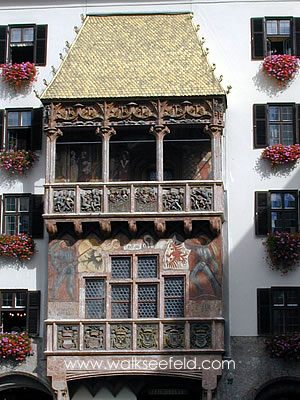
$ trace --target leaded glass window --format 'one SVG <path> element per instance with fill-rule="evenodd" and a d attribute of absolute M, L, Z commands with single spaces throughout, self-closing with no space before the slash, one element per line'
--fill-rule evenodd
<path fill-rule="evenodd" d="M 169 277 L 164 280 L 165 288 L 164 287 L 165 306 L 165 317 L 184 317 L 184 277 Z"/>
<path fill-rule="evenodd" d="M 104 318 L 105 314 L 104 308 L 105 292 L 105 283 L 104 279 L 86 279 L 85 291 L 86 301 L 86 318 L 96 319 L 100 319 Z"/>

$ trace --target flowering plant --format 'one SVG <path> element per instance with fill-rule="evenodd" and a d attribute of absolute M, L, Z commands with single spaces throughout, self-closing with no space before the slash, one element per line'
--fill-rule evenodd
<path fill-rule="evenodd" d="M 38 160 L 38 156 L 30 150 L 26 150 L 22 149 L 22 150 L 11 149 L 9 150 L 3 150 L 0 154 L 0 166 L 14 174 L 15 173 L 22 175 L 27 170 Z"/>
<path fill-rule="evenodd" d="M 265 340 L 266 350 L 270 353 L 271 357 L 278 358 L 289 359 L 293 359 L 300 360 L 300 334 L 296 334 L 291 336 L 285 335 L 279 335 L 268 338 Z"/>
<path fill-rule="evenodd" d="M 2 78 L 4 82 L 8 83 L 9 87 L 16 89 L 21 89 L 29 86 L 32 82 L 36 80 L 37 70 L 34 64 L 27 62 L 23 62 L 19 64 L 17 63 L 12 64 L 12 63 L 1 64 L 0 66 L 2 69 Z"/>
<path fill-rule="evenodd" d="M 32 354 L 32 349 L 31 340 L 29 337 L 27 332 L 17 333 L 10 333 L 4 332 L 6 333 L 0 333 L 0 359 L 12 358 L 18 361 L 23 361 L 27 355 L 28 356 Z"/>
<path fill-rule="evenodd" d="M 271 164 L 272 167 L 279 165 L 283 165 L 289 163 L 293 163 L 297 161 L 300 157 L 300 145 L 298 144 L 285 146 L 281 144 L 276 144 L 278 145 L 269 146 L 263 151 L 262 156 L 265 159 L 269 160 Z"/>
<path fill-rule="evenodd" d="M 300 261 L 300 233 L 276 232 L 268 233 L 267 240 L 262 243 L 266 246 L 267 254 L 267 258 L 273 269 L 279 269 L 282 273 L 286 273 L 294 268 L 296 264 Z"/>
<path fill-rule="evenodd" d="M 30 256 L 34 254 L 35 248 L 35 244 L 32 238 L 28 234 L 23 233 L 16 235 L 8 235 L 4 234 L 0 235 L 0 256 L 4 256 L 17 258 L 21 260 L 25 259 L 30 260 Z"/>
<path fill-rule="evenodd" d="M 271 55 L 266 57 L 263 62 L 263 72 L 277 80 L 277 86 L 285 86 L 287 81 L 289 81 L 293 79 L 295 75 L 299 68 L 299 59 L 295 56 L 288 55 L 285 54 L 281 55 Z"/>

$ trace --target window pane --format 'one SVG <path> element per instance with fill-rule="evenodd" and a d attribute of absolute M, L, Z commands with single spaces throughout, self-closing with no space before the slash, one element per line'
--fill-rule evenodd
<path fill-rule="evenodd" d="M 277 30 L 277 20 L 268 20 L 267 23 L 267 34 L 269 35 L 273 35 L 278 33 Z"/>
<path fill-rule="evenodd" d="M 273 300 L 273 306 L 284 306 L 284 291 L 282 290 L 274 290 L 272 294 Z"/>
<path fill-rule="evenodd" d="M 28 233 L 29 231 L 29 216 L 27 215 L 21 215 L 19 218 L 19 228 L 18 233 Z"/>
<path fill-rule="evenodd" d="M 274 209 L 281 209 L 282 207 L 282 197 L 280 193 L 271 193 L 271 208 Z"/>
<path fill-rule="evenodd" d="M 165 278 L 165 286 L 164 290 L 165 302 L 165 317 L 184 317 L 184 278 L 178 277 L 170 278 Z"/>
<path fill-rule="evenodd" d="M 6 206 L 5 210 L 9 212 L 10 211 L 16 211 L 16 209 L 17 199 L 14 197 L 7 197 L 6 200 Z"/>
<path fill-rule="evenodd" d="M 31 119 L 32 115 L 31 111 L 23 111 L 25 112 L 21 112 L 21 126 L 31 126 Z"/>
<path fill-rule="evenodd" d="M 20 197 L 19 200 L 19 211 L 24 212 L 29 212 L 29 198 L 27 197 Z"/>
<path fill-rule="evenodd" d="M 12 112 L 8 112 L 8 126 L 19 126 L 19 120 L 18 122 L 19 114 L 20 113 L 16 112 L 10 111 Z"/>
<path fill-rule="evenodd" d="M 21 42 L 21 28 L 11 28 L 11 42 Z"/>
<path fill-rule="evenodd" d="M 138 285 L 138 317 L 141 318 L 156 318 L 157 316 L 157 285 L 153 284 L 149 285 Z"/>
<path fill-rule="evenodd" d="M 296 212 L 286 212 L 288 213 L 284 213 L 285 229 L 283 229 L 287 232 L 291 233 L 295 233 L 297 229 L 297 223 L 296 216 Z"/>
<path fill-rule="evenodd" d="M 131 258 L 129 257 L 114 257 L 111 259 L 112 267 L 112 278 L 131 278 Z"/>
<path fill-rule="evenodd" d="M 284 311 L 282 310 L 273 310 L 273 333 L 283 333 L 285 332 L 284 319 Z"/>
<path fill-rule="evenodd" d="M 280 32 L 278 32 L 282 35 L 290 35 L 290 21 L 288 20 L 280 20 L 279 23 L 279 28 Z"/>
<path fill-rule="evenodd" d="M 157 277 L 157 257 L 155 256 L 147 256 L 143 257 L 138 257 L 138 277 L 141 278 L 153 278 Z"/>
<path fill-rule="evenodd" d="M 18 292 L 16 294 L 16 306 L 26 306 L 26 301 L 27 297 L 26 293 Z"/>
<path fill-rule="evenodd" d="M 111 300 L 112 298 L 111 310 L 112 318 L 130 318 L 131 316 L 131 286 L 129 285 L 112 285 L 111 289 Z"/>
<path fill-rule="evenodd" d="M 104 279 L 86 279 L 85 293 L 85 297 L 88 298 L 104 298 L 104 293 L 105 289 L 104 284 Z"/>
<path fill-rule="evenodd" d="M 282 121 L 293 121 L 293 111 L 292 107 L 282 107 Z"/>
<path fill-rule="evenodd" d="M 286 315 L 286 322 L 285 333 L 292 333 L 298 330 L 298 325 L 299 327 L 298 320 L 298 310 L 296 309 L 290 309 L 285 311 Z"/>
<path fill-rule="evenodd" d="M 8 306 L 13 307 L 13 293 L 8 292 L 4 292 L 3 295 L 3 306 Z"/>
<path fill-rule="evenodd" d="M 287 290 L 286 293 L 286 302 L 287 306 L 298 306 L 298 291 L 297 289 L 293 289 L 291 290 Z"/>
<path fill-rule="evenodd" d="M 34 40 L 34 28 L 30 27 L 32 28 L 24 28 L 23 31 L 23 41 L 26 42 L 33 42 Z"/>
<path fill-rule="evenodd" d="M 6 216 L 5 219 L 5 230 L 6 234 L 10 235 L 14 235 L 17 234 L 16 220 L 16 216 Z"/>
<path fill-rule="evenodd" d="M 280 107 L 274 106 L 270 106 L 269 109 L 269 120 L 272 121 L 280 121 Z"/>
<path fill-rule="evenodd" d="M 293 140 L 293 126 L 291 125 L 282 125 L 282 144 L 285 145 L 292 145 L 294 141 Z"/>
<path fill-rule="evenodd" d="M 282 219 L 281 214 L 280 214 L 276 212 L 272 212 L 271 215 L 271 224 L 272 232 L 277 231 L 282 231 Z"/>
<path fill-rule="evenodd" d="M 280 126 L 278 125 L 270 125 L 270 146 L 281 143 L 280 142 Z"/>
<path fill-rule="evenodd" d="M 287 209 L 295 209 L 296 207 L 296 199 L 294 195 L 290 193 L 285 193 L 284 196 L 284 208 Z"/>

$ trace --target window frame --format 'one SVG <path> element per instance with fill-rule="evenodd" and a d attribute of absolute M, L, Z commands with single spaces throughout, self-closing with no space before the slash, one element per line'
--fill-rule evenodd
<path fill-rule="evenodd" d="M 257 313 L 258 327 L 257 329 L 258 335 L 283 334 L 291 334 L 300 332 L 300 287 L 289 287 L 275 286 L 268 288 L 257 288 Z M 284 332 L 280 332 L 275 325 L 274 316 L 273 314 L 274 310 L 279 310 L 283 311 L 283 317 L 285 326 L 287 323 L 287 312 L 293 308 L 297 310 L 297 316 L 293 319 L 299 323 L 294 324 L 298 327 L 295 330 L 291 331 L 284 329 Z M 286 303 L 286 292 L 296 290 L 297 294 L 297 305 L 295 306 L 288 306 Z M 274 297 L 274 293 L 279 290 L 284 291 L 284 298 L 285 304 L 276 306 L 275 307 L 273 299 Z"/>
<path fill-rule="evenodd" d="M 258 191 L 255 192 L 255 236 L 266 236 L 270 232 L 272 232 L 272 221 L 271 217 L 272 211 L 277 210 L 271 207 L 271 194 L 278 193 L 282 195 L 290 193 L 294 195 L 296 199 L 295 203 L 296 203 L 295 209 L 296 217 L 296 232 L 300 231 L 299 230 L 299 191 L 296 189 L 290 189 L 292 190 L 285 189 L 287 190 L 280 190 Z M 285 213 L 291 211 L 288 209 L 283 208 L 283 209 L 276 209 L 281 212 Z"/>

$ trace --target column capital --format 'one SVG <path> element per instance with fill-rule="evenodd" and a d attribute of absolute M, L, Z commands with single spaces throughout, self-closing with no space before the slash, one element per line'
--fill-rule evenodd
<path fill-rule="evenodd" d="M 96 134 L 99 135 L 101 134 L 104 140 L 109 140 L 111 136 L 115 135 L 116 133 L 115 129 L 113 127 L 109 126 L 101 126 L 103 127 L 98 127 L 96 130 Z"/>
<path fill-rule="evenodd" d="M 47 137 L 48 138 L 49 138 L 51 142 L 56 142 L 56 141 L 59 137 L 63 136 L 63 132 L 60 129 L 56 128 L 49 128 L 45 130 Z"/>
<path fill-rule="evenodd" d="M 151 134 L 155 136 L 158 140 L 162 140 L 163 139 L 165 135 L 170 133 L 170 129 L 167 126 L 163 125 L 154 125 L 156 126 L 151 126 L 150 131 Z"/>

